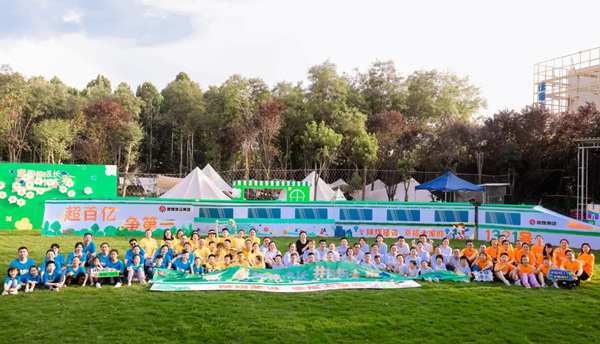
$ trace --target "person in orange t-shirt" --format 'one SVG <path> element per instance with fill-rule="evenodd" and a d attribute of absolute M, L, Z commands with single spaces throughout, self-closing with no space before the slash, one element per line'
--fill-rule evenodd
<path fill-rule="evenodd" d="M 536 244 L 532 245 L 531 244 L 530 251 L 533 253 L 536 260 L 537 261 L 539 254 L 540 256 L 545 248 L 545 246 L 543 243 L 543 238 L 541 235 L 537 235 L 535 238 Z"/>
<path fill-rule="evenodd" d="M 514 252 L 512 248 L 510 248 L 510 243 L 507 239 L 502 242 L 502 246 L 499 250 L 498 254 L 501 255 L 502 253 L 506 253 L 508 256 L 508 263 L 515 265 L 515 257 Z"/>
<path fill-rule="evenodd" d="M 551 258 L 548 256 L 543 256 L 541 255 L 537 257 L 539 258 L 543 258 L 541 262 L 538 266 L 534 273 L 538 278 L 541 283 L 542 288 L 543 287 L 547 287 L 550 283 L 554 284 L 555 288 L 557 286 L 556 282 L 549 279 L 548 276 L 549 270 L 553 268 L 551 265 Z"/>
<path fill-rule="evenodd" d="M 461 252 L 461 256 L 466 256 L 468 259 L 470 264 L 471 263 L 477 258 L 477 251 L 473 249 L 473 241 L 471 240 L 467 240 L 466 244 L 467 248 L 463 249 Z"/>
<path fill-rule="evenodd" d="M 490 241 L 490 246 L 486 251 L 487 254 L 492 257 L 493 261 L 495 262 L 499 261 L 499 252 L 500 248 L 498 245 L 498 241 L 496 238 L 492 238 Z"/>
<path fill-rule="evenodd" d="M 560 247 L 556 248 L 554 251 L 554 256 L 555 264 L 559 267 L 561 266 L 562 262 L 566 260 L 566 251 L 569 250 L 569 241 L 566 239 L 561 239 L 560 243 Z"/>
<path fill-rule="evenodd" d="M 503 282 L 508 286 L 511 286 L 509 279 L 515 280 L 515 267 L 511 264 L 507 262 L 509 258 L 507 253 L 502 253 L 500 256 L 499 262 L 495 265 L 494 269 L 494 273 L 497 279 L 501 280 Z"/>
<path fill-rule="evenodd" d="M 589 243 L 583 243 L 581 247 L 581 252 L 576 259 L 582 263 L 583 272 L 581 275 L 581 280 L 586 281 L 590 281 L 594 271 L 594 267 L 595 257 L 593 253 L 591 253 L 591 247 Z"/>
<path fill-rule="evenodd" d="M 472 263 L 472 270 L 475 271 L 480 271 L 491 270 L 493 267 L 493 262 L 491 258 L 484 252 L 479 252 L 477 259 Z"/>
<path fill-rule="evenodd" d="M 561 284 L 567 288 L 574 290 L 576 286 L 580 286 L 580 278 L 583 273 L 582 263 L 578 260 L 575 259 L 575 255 L 573 251 L 569 249 L 565 253 L 566 259 L 561 264 L 560 268 L 563 270 L 570 271 L 574 273 L 573 280 L 569 281 L 560 281 Z"/>
<path fill-rule="evenodd" d="M 517 251 L 515 251 L 515 257 L 516 261 L 520 262 L 523 255 L 524 256 L 528 256 L 530 264 L 535 264 L 536 260 L 534 255 L 530 250 L 529 244 L 527 243 L 522 243 L 521 250 Z"/>
<path fill-rule="evenodd" d="M 522 241 L 518 240 L 515 243 L 515 248 L 513 250 L 515 254 L 515 259 L 517 255 L 522 249 Z M 520 260 L 518 258 L 515 263 L 519 264 L 520 262 Z"/>
<path fill-rule="evenodd" d="M 522 284 L 526 288 L 531 288 L 531 286 L 540 287 L 540 285 L 536 279 L 534 274 L 534 270 L 533 265 L 530 264 L 530 260 L 528 255 L 522 255 L 521 260 L 521 264 L 517 268 L 517 274 L 520 278 L 520 284 L 519 281 L 515 282 L 516 285 Z"/>
<path fill-rule="evenodd" d="M 554 257 L 553 252 L 554 254 L 554 250 L 552 244 L 548 243 L 544 245 L 544 249 L 540 255 L 538 255 L 537 260 L 537 266 L 539 267 L 544 264 L 543 263 L 543 262 L 546 257 L 549 258 L 550 264 L 550 268 L 554 269 L 558 269 L 559 267 L 555 265 Z"/>

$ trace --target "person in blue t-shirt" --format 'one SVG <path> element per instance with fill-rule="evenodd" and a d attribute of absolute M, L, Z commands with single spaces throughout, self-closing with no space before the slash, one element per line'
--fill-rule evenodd
<path fill-rule="evenodd" d="M 101 251 L 96 255 L 100 260 L 100 264 L 104 267 L 106 267 L 106 264 L 109 262 L 110 258 L 110 248 L 108 243 L 105 242 L 100 245 Z"/>
<path fill-rule="evenodd" d="M 12 295 L 18 294 L 18 291 L 21 287 L 21 281 L 18 276 L 19 268 L 15 266 L 11 266 L 7 271 L 8 275 L 5 279 L 4 284 L 2 295 L 14 294 Z"/>
<path fill-rule="evenodd" d="M 26 282 L 23 276 L 29 272 L 29 268 L 36 265 L 34 261 L 28 257 L 28 249 L 25 247 L 20 247 L 18 250 L 18 254 L 19 258 L 16 259 L 10 263 L 9 267 L 18 267 L 20 277 L 22 283 Z"/>
<path fill-rule="evenodd" d="M 130 243 L 131 249 L 129 249 L 126 253 L 124 261 L 125 266 L 128 266 L 132 261 L 132 259 L 135 254 L 139 254 L 141 257 L 145 257 L 146 253 L 145 252 L 138 244 L 136 239 L 130 239 Z"/>
<path fill-rule="evenodd" d="M 201 260 L 203 260 L 199 257 L 196 257 L 194 261 L 194 264 L 192 264 L 191 269 L 191 273 L 194 274 L 200 275 L 200 277 L 204 277 L 204 269 L 202 265 L 201 264 Z"/>
<path fill-rule="evenodd" d="M 150 279 L 149 283 L 153 283 L 152 279 L 154 275 L 155 269 L 168 269 L 167 265 L 164 262 L 165 259 L 162 254 L 158 253 L 155 257 L 152 266 L 148 268 L 148 276 Z"/>
<path fill-rule="evenodd" d="M 376 268 L 372 261 L 371 260 L 371 254 L 370 252 L 366 252 L 365 254 L 364 252 L 364 260 L 358 264 L 364 266 L 366 267 L 375 268 Z"/>
<path fill-rule="evenodd" d="M 176 271 L 182 271 L 186 273 L 191 273 L 191 267 L 192 263 L 189 259 L 189 252 L 184 250 L 180 258 L 173 263 Z"/>
<path fill-rule="evenodd" d="M 25 292 L 32 292 L 35 288 L 40 286 L 41 282 L 41 277 L 38 270 L 37 266 L 33 266 L 29 268 L 29 272 L 25 277 Z"/>
<path fill-rule="evenodd" d="M 78 257 L 74 257 L 72 261 L 72 265 L 67 269 L 65 278 L 67 287 L 71 286 L 72 283 L 79 284 L 84 288 L 88 279 L 88 275 L 86 269 L 79 263 L 81 263 Z"/>
<path fill-rule="evenodd" d="M 83 244 L 82 242 L 78 242 L 75 244 L 75 248 L 74 252 L 69 253 L 65 266 L 67 268 L 73 265 L 72 261 L 74 257 L 78 257 L 80 260 L 80 262 L 84 262 L 87 261 L 87 257 L 86 253 L 83 252 Z"/>
<path fill-rule="evenodd" d="M 105 268 L 105 266 L 103 266 L 101 262 L 100 255 L 98 255 L 94 258 L 93 263 L 94 264 L 90 267 L 88 275 L 88 279 L 90 282 L 90 286 L 95 284 L 96 288 L 101 288 L 101 284 L 100 282 L 105 278 L 95 277 L 94 276 L 95 274 L 101 272 L 101 270 Z"/>
<path fill-rule="evenodd" d="M 145 276 L 144 271 L 144 266 L 142 263 L 141 257 L 139 254 L 135 254 L 132 259 L 131 263 L 127 266 L 128 274 L 128 286 L 131 286 L 131 283 L 134 277 L 138 279 L 141 284 L 146 284 Z"/>
<path fill-rule="evenodd" d="M 156 268 L 156 265 L 157 261 L 156 259 L 160 254 L 163 258 L 162 265 L 164 265 L 166 269 L 171 269 L 172 259 L 172 255 L 169 254 L 169 248 L 167 245 L 163 245 L 160 250 L 156 255 L 155 254 L 153 268 Z"/>
<path fill-rule="evenodd" d="M 58 291 L 63 287 L 64 283 L 64 275 L 56 269 L 55 263 L 53 261 L 49 261 L 46 265 L 46 271 L 42 278 L 42 283 L 45 289 L 53 290 Z"/>
<path fill-rule="evenodd" d="M 110 252 L 110 259 L 105 268 L 110 268 L 120 271 L 119 276 L 110 277 L 106 278 L 109 279 L 109 283 L 114 285 L 115 288 L 118 288 L 122 286 L 122 279 L 124 275 L 125 268 L 123 262 L 118 259 L 118 250 L 113 248 Z"/>
<path fill-rule="evenodd" d="M 46 257 L 45 261 L 41 264 L 40 269 L 41 274 L 43 275 L 43 274 L 46 270 L 46 265 L 48 261 L 54 261 L 55 265 L 55 269 L 62 272 L 62 264 L 55 260 L 55 251 L 51 249 L 46 252 Z"/>
<path fill-rule="evenodd" d="M 59 253 L 60 249 L 59 243 L 55 243 L 51 245 L 51 249 L 54 251 L 55 255 L 54 260 L 58 267 L 60 263 L 62 272 L 66 271 L 66 266 L 65 268 L 66 261 L 64 255 Z"/>
<path fill-rule="evenodd" d="M 93 261 L 93 259 L 96 255 L 96 246 L 94 242 L 92 240 L 92 234 L 90 233 L 86 233 L 83 238 L 83 253 L 85 253 L 87 257 L 87 261 L 83 261 L 80 263 L 86 267 L 88 267 L 92 265 Z"/>

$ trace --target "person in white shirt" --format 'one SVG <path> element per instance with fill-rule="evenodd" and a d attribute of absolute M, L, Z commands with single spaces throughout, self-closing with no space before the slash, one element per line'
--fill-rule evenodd
<path fill-rule="evenodd" d="M 397 238 L 397 242 L 392 246 L 396 246 L 398 249 L 398 253 L 403 255 L 404 259 L 405 258 L 410 254 L 410 248 L 406 242 L 405 243 L 405 238 L 404 236 L 400 236 Z"/>
<path fill-rule="evenodd" d="M 297 257 L 297 255 L 296 244 L 292 242 L 292 243 L 289 244 L 289 251 L 285 253 L 284 258 L 283 256 L 283 261 L 286 265 L 290 262 L 290 258 L 292 254 L 296 254 Z"/>
<path fill-rule="evenodd" d="M 376 242 L 379 248 L 378 250 L 380 255 L 383 256 L 384 256 L 388 253 L 387 250 L 387 246 L 384 242 L 384 238 L 383 235 L 379 234 L 376 237 Z"/>
<path fill-rule="evenodd" d="M 342 256 L 346 255 L 346 251 L 348 248 L 348 242 L 347 238 L 344 237 L 340 239 L 341 246 L 337 247 L 336 250 L 340 255 L 341 256 Z"/>
<path fill-rule="evenodd" d="M 452 249 L 449 245 L 450 239 L 447 237 L 445 237 L 442 242 L 441 253 L 442 254 L 447 258 L 452 255 Z"/>
<path fill-rule="evenodd" d="M 298 254 L 297 252 L 293 252 L 289 257 L 289 262 L 286 264 L 286 268 L 299 267 L 300 265 L 298 262 Z"/>
<path fill-rule="evenodd" d="M 372 261 L 371 260 L 371 254 L 372 253 L 368 252 L 364 254 L 364 261 L 360 263 L 360 265 L 373 268 L 376 268 Z"/>
<path fill-rule="evenodd" d="M 353 255 L 353 250 L 352 248 L 348 248 L 346 252 L 346 256 L 343 258 L 342 262 L 358 264 L 359 263 L 355 258 Z"/>
<path fill-rule="evenodd" d="M 327 255 L 330 251 L 333 255 L 334 262 L 335 261 L 337 262 L 341 261 L 341 257 L 339 253 L 337 252 L 335 244 L 332 241 L 329 245 Z M 327 257 L 326 258 L 327 260 Z"/>
<path fill-rule="evenodd" d="M 319 247 L 317 250 L 319 254 L 320 260 L 324 261 L 325 259 L 326 261 L 326 255 L 328 251 L 327 245 L 327 241 L 325 239 L 321 239 L 319 242 Z"/>
<path fill-rule="evenodd" d="M 364 260 L 363 256 L 363 252 L 360 251 L 360 245 L 359 243 L 355 243 L 352 248 L 353 248 L 353 254 L 356 259 L 359 263 Z"/>
<path fill-rule="evenodd" d="M 385 256 L 383 261 L 386 266 L 391 269 L 396 264 L 398 252 L 398 247 L 394 245 L 393 244 L 390 248 L 390 253 Z"/>

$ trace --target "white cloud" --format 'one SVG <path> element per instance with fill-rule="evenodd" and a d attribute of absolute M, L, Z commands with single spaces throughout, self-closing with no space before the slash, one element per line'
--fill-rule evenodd
<path fill-rule="evenodd" d="M 75 10 L 71 10 L 62 16 L 62 20 L 65 22 L 76 23 L 80 23 L 81 18 L 83 15 L 84 14 L 80 12 Z"/>

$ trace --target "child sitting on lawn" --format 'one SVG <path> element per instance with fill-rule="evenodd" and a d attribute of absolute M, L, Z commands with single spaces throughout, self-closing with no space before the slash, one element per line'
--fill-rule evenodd
<path fill-rule="evenodd" d="M 131 286 L 133 278 L 135 277 L 139 280 L 140 284 L 145 284 L 147 283 L 145 279 L 144 268 L 143 264 L 141 262 L 141 256 L 138 254 L 134 254 L 132 261 L 128 267 L 127 266 L 128 272 L 128 286 Z"/>
<path fill-rule="evenodd" d="M 473 275 L 471 271 L 471 269 L 469 265 L 469 261 L 468 257 L 463 255 L 460 259 L 460 263 L 456 268 L 455 272 L 461 272 L 465 274 L 470 278 L 473 279 Z"/>
<path fill-rule="evenodd" d="M 514 266 L 508 262 L 509 258 L 508 253 L 504 252 L 500 254 L 499 262 L 495 265 L 494 269 L 495 277 L 499 280 L 506 284 L 507 286 L 511 285 L 509 280 L 515 280 L 516 275 L 515 274 L 516 271 Z"/>
<path fill-rule="evenodd" d="M 201 257 L 196 257 L 194 261 L 194 263 L 191 267 L 191 273 L 200 275 L 200 277 L 204 277 L 204 269 L 202 265 L 201 266 L 201 261 L 202 261 Z"/>
<path fill-rule="evenodd" d="M 34 288 L 40 286 L 41 281 L 41 277 L 36 266 L 32 266 L 31 268 L 30 266 L 29 272 L 25 278 L 26 288 L 25 287 L 25 292 L 33 292 Z"/>
<path fill-rule="evenodd" d="M 540 287 L 540 285 L 536 279 L 534 273 L 534 267 L 530 263 L 530 259 L 528 255 L 522 255 L 521 260 L 521 264 L 517 268 L 517 274 L 520 279 L 515 282 L 515 285 L 520 285 L 521 283 L 524 287 L 529 289 L 532 285 L 536 287 Z"/>
<path fill-rule="evenodd" d="M 46 271 L 43 276 L 42 281 L 45 289 L 53 290 L 58 292 L 64 285 L 64 275 L 56 269 L 54 261 L 49 261 L 46 265 Z"/>
<path fill-rule="evenodd" d="M 72 262 L 72 266 L 68 267 L 66 271 L 65 279 L 67 287 L 71 286 L 72 283 L 79 284 L 81 283 L 81 286 L 84 287 L 88 279 L 88 275 L 85 269 L 81 264 L 81 260 L 77 257 L 73 257 Z"/>
<path fill-rule="evenodd" d="M 5 279 L 4 284 L 4 288 L 2 294 L 3 295 L 13 294 L 14 295 L 18 294 L 18 291 L 21 287 L 21 281 L 18 275 L 19 271 L 19 268 L 15 266 L 11 266 L 7 271 L 8 275 Z"/>

